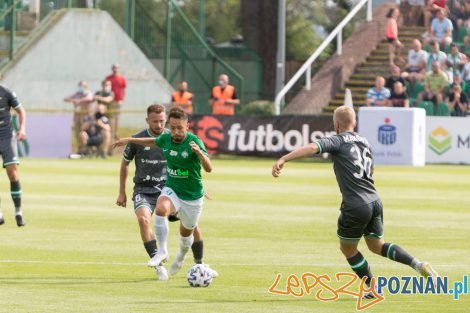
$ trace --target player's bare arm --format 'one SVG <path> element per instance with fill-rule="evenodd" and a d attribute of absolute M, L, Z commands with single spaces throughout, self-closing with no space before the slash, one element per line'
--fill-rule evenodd
<path fill-rule="evenodd" d="M 208 156 L 200 150 L 200 147 L 193 141 L 189 143 L 193 152 L 197 154 L 197 155 L 200 160 L 202 166 L 205 171 L 209 173 L 212 171 L 212 165 L 210 160 Z"/>
<path fill-rule="evenodd" d="M 155 139 L 150 137 L 148 138 L 143 138 L 125 137 L 127 138 L 122 138 L 113 143 L 112 146 L 113 149 L 117 147 L 126 145 L 129 143 L 133 143 L 145 146 L 155 147 Z"/>
<path fill-rule="evenodd" d="M 17 140 L 22 141 L 27 138 L 26 137 L 25 127 L 26 123 L 26 113 L 23 107 L 22 106 L 17 109 L 16 110 L 16 111 L 18 115 L 19 124 L 19 128 L 16 134 L 17 138 Z"/>
<path fill-rule="evenodd" d="M 278 160 L 273 166 L 272 171 L 272 175 L 275 177 L 279 177 L 282 169 L 285 163 L 292 160 L 308 156 L 319 152 L 319 149 L 316 143 L 310 143 L 291 152 L 285 155 Z"/>
<path fill-rule="evenodd" d="M 129 164 L 126 160 L 122 160 L 120 170 L 120 177 L 119 192 L 118 197 L 116 203 L 119 206 L 126 207 L 127 202 L 126 187 L 126 182 L 128 174 L 129 168 Z"/>

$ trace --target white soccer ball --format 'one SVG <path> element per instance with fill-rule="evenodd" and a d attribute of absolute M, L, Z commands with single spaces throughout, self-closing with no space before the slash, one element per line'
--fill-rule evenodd
<path fill-rule="evenodd" d="M 208 287 L 212 281 L 213 277 L 211 271 L 203 264 L 196 264 L 190 268 L 187 273 L 187 278 L 188 282 L 191 287 Z"/>

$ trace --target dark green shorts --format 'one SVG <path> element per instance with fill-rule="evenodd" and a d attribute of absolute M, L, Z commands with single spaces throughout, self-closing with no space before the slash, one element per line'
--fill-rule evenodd
<path fill-rule="evenodd" d="M 341 213 L 338 219 L 338 227 L 337 234 L 340 239 L 351 240 L 360 240 L 364 236 L 371 236 L 377 238 L 383 238 L 383 207 L 381 201 L 377 200 L 369 204 L 357 207 L 346 206 L 343 202 L 340 209 Z"/>

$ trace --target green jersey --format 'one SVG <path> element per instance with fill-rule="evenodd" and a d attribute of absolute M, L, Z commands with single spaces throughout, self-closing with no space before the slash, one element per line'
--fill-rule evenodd
<path fill-rule="evenodd" d="M 198 155 L 193 152 L 189 143 L 193 141 L 198 145 L 203 153 L 207 155 L 205 147 L 200 138 L 193 134 L 188 132 L 183 142 L 179 144 L 173 142 L 170 134 L 166 133 L 155 139 L 155 144 L 162 149 L 166 160 L 167 176 L 166 186 L 172 189 L 181 200 L 197 200 L 204 196 L 201 172 L 201 164 Z"/>

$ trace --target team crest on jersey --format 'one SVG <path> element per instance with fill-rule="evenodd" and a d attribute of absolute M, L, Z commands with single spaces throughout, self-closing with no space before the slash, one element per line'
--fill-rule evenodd
<path fill-rule="evenodd" d="M 183 158 L 187 158 L 189 155 L 187 151 L 186 150 L 182 152 L 181 155 Z"/>
<path fill-rule="evenodd" d="M 170 150 L 170 156 L 177 156 L 178 154 L 178 152 L 173 150 Z"/>

